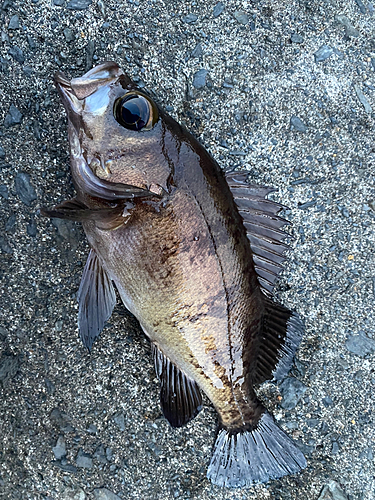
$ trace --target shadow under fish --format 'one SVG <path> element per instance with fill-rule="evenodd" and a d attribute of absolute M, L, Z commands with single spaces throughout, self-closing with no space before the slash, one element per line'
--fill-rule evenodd
<path fill-rule="evenodd" d="M 303 326 L 299 316 L 272 300 L 272 290 L 285 258 L 287 233 L 282 230 L 288 222 L 277 215 L 283 206 L 265 198 L 273 189 L 246 183 L 247 172 L 224 174 L 216 162 L 191 134 L 168 115 L 113 62 L 105 62 L 79 78 L 69 80 L 61 73 L 55 74 L 55 83 L 67 113 L 72 176 L 77 192 L 77 197 L 42 213 L 47 216 L 63 218 L 82 222 L 91 250 L 84 270 L 78 296 L 80 337 L 89 350 L 113 312 L 116 287 L 126 308 L 136 317 L 151 343 L 156 372 L 160 382 L 160 399 L 164 415 L 173 427 L 182 426 L 196 416 L 202 406 L 201 390 L 205 392 L 216 408 L 219 419 L 219 429 L 207 475 L 215 485 L 230 487 L 246 487 L 297 472 L 306 466 L 305 458 L 295 444 L 277 425 L 255 394 L 254 385 L 284 377 L 289 370 L 303 333 Z"/>

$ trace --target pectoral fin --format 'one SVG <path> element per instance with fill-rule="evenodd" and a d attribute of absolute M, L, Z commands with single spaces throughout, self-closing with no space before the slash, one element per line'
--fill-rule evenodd
<path fill-rule="evenodd" d="M 181 427 L 191 420 L 198 414 L 202 407 L 202 397 L 198 385 L 173 364 L 162 352 L 155 344 L 152 344 L 152 348 L 157 376 L 160 382 L 160 400 L 164 416 L 168 420 L 172 427 Z"/>
<path fill-rule="evenodd" d="M 111 207 L 96 209 L 91 209 L 81 202 L 76 199 L 72 199 L 64 202 L 51 209 L 41 208 L 41 214 L 45 217 L 66 219 L 78 222 L 90 221 L 95 221 L 97 227 L 104 230 L 110 230 L 115 229 L 124 223 L 126 218 L 129 214 L 127 210 L 133 206 L 130 202 L 125 201 L 117 203 L 115 207 Z"/>
<path fill-rule="evenodd" d="M 80 336 L 83 343 L 90 351 L 95 340 L 102 330 L 106 322 L 110 317 L 116 302 L 115 290 L 112 282 L 107 273 L 102 266 L 95 251 L 91 249 L 84 269 L 77 298 L 79 305 L 78 323 Z"/>

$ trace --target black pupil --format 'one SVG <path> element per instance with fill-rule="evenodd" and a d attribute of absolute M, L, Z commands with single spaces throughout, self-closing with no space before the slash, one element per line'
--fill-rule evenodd
<path fill-rule="evenodd" d="M 147 100 L 143 96 L 135 95 L 125 97 L 121 105 L 121 117 L 123 122 L 126 127 L 135 130 L 140 130 L 147 125 L 149 120 L 150 116 L 149 106 Z"/>

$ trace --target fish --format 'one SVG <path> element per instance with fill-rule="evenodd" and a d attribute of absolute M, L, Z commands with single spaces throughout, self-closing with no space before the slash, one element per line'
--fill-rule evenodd
<path fill-rule="evenodd" d="M 181 125 L 168 115 L 149 93 L 137 86 L 115 62 L 107 61 L 95 67 L 82 76 L 71 79 L 61 72 L 55 73 L 54 82 L 66 111 L 72 177 L 77 196 L 50 209 L 42 209 L 42 215 L 81 222 L 90 247 L 78 294 L 78 328 L 83 344 L 90 350 L 111 315 L 116 302 L 116 288 L 124 305 L 136 318 L 150 342 L 156 373 L 160 383 L 160 401 L 163 414 L 172 427 L 181 427 L 194 418 L 202 408 L 202 392 L 206 394 L 217 411 L 219 423 L 207 476 L 212 483 L 221 487 L 244 488 L 299 472 L 306 467 L 305 457 L 294 442 L 278 425 L 256 394 L 256 388 L 266 380 L 278 381 L 287 376 L 305 327 L 299 315 L 274 301 L 272 291 L 288 252 L 286 221 L 277 214 L 285 207 L 266 197 L 275 189 L 247 182 L 249 171 L 224 172 L 203 146 Z"/>

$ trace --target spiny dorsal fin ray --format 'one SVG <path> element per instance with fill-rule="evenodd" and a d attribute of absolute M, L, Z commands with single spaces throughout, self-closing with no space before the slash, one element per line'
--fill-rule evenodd
<path fill-rule="evenodd" d="M 168 420 L 172 427 L 181 427 L 191 420 L 198 414 L 202 407 L 202 397 L 198 386 L 195 381 L 191 379 L 172 363 L 156 345 L 152 343 L 152 350 L 154 358 L 155 370 L 160 383 L 160 400 L 164 416 Z"/>
<path fill-rule="evenodd" d="M 98 336 L 104 327 L 106 322 L 110 317 L 116 302 L 116 297 L 113 284 L 107 273 L 102 266 L 97 255 L 93 249 L 91 249 L 84 269 L 77 298 L 79 304 L 78 323 L 80 336 L 82 341 L 90 351 L 94 341 Z"/>
<path fill-rule="evenodd" d="M 283 268 L 281 265 L 285 258 L 284 254 L 289 247 L 283 242 L 289 235 L 281 229 L 290 223 L 276 214 L 285 207 L 280 204 L 264 198 L 275 189 L 264 186 L 260 186 L 246 183 L 248 173 L 240 172 L 238 173 L 230 173 L 226 175 L 226 179 L 231 190 L 233 197 L 246 229 L 253 255 L 255 269 L 258 275 L 258 280 L 263 292 L 269 296 L 272 292 L 275 281 Z"/>

